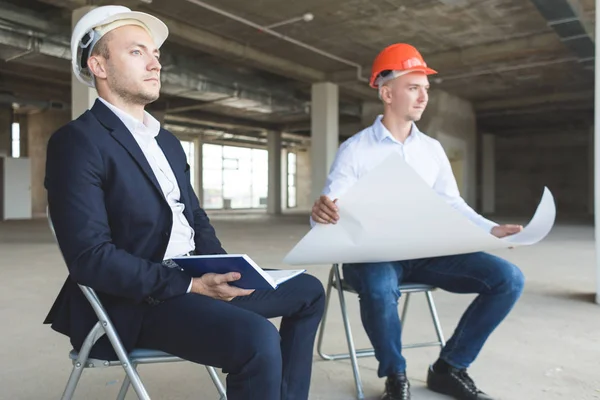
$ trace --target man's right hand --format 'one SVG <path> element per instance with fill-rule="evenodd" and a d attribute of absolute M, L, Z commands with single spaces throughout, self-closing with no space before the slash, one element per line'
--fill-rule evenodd
<path fill-rule="evenodd" d="M 196 278 L 192 278 L 192 287 L 190 292 L 200 294 L 220 300 L 226 301 L 230 301 L 236 297 L 251 295 L 255 290 L 248 290 L 229 285 L 229 282 L 233 282 L 239 280 L 241 277 L 240 273 L 236 272 L 231 272 L 226 274 L 222 274 L 208 273 Z"/>
<path fill-rule="evenodd" d="M 337 199 L 332 201 L 328 196 L 322 195 L 314 204 L 312 210 L 311 217 L 316 223 L 327 224 L 331 223 L 335 224 L 339 219 L 338 209 L 335 203 L 336 203 Z"/>

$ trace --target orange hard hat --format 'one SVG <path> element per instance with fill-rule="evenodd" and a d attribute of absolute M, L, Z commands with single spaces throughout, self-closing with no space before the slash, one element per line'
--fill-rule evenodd
<path fill-rule="evenodd" d="M 428 67 L 423 58 L 416 48 L 406 43 L 397 43 L 387 47 L 379 53 L 374 62 L 372 67 L 372 71 L 370 79 L 370 86 L 377 89 L 376 81 L 382 71 L 421 71 L 428 75 L 437 73 L 438 72 Z"/>

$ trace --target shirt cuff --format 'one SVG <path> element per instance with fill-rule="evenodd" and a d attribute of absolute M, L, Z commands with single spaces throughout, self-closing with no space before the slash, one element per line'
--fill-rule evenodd
<path fill-rule="evenodd" d="M 190 281 L 190 283 L 186 292 L 186 293 L 190 293 L 193 283 L 193 277 Z"/>
<path fill-rule="evenodd" d="M 500 225 L 498 224 L 482 217 L 480 221 L 478 221 L 478 225 L 482 228 L 487 232 L 491 234 L 491 231 L 494 227 Z"/>

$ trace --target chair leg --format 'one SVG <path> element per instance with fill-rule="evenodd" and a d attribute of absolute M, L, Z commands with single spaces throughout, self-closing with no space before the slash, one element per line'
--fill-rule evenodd
<path fill-rule="evenodd" d="M 117 397 L 117 400 L 124 400 L 128 391 L 129 387 L 131 383 L 129 376 L 126 374 L 123 380 L 119 393 Z M 133 363 L 133 367 L 137 372 L 137 365 Z"/>
<path fill-rule="evenodd" d="M 323 352 L 322 348 L 325 328 L 331 297 L 331 293 L 333 286 L 333 269 L 330 270 L 326 291 L 326 302 L 323 315 L 319 329 L 318 337 L 317 342 L 317 351 L 320 357 L 325 360 L 334 360 L 334 358 L 329 354 Z"/>
<path fill-rule="evenodd" d="M 406 317 L 408 309 L 410 297 L 411 293 L 405 293 L 405 298 L 402 310 L 401 317 L 401 328 L 403 331 L 405 325 Z"/>
<path fill-rule="evenodd" d="M 445 341 L 443 333 L 441 326 L 431 291 L 427 291 L 426 294 L 427 299 L 434 326 L 435 328 L 439 343 L 442 349 L 445 345 Z"/>
<path fill-rule="evenodd" d="M 206 366 L 207 372 L 208 370 L 209 375 L 215 386 L 220 396 L 219 400 L 226 400 L 227 398 L 225 389 L 214 367 L 210 366 Z"/>
<path fill-rule="evenodd" d="M 84 341 L 76 359 L 73 363 L 73 369 L 71 373 L 61 399 L 64 400 L 70 400 L 73 396 L 77 385 L 88 360 L 89 354 L 93 345 L 100 337 L 104 335 L 104 330 L 100 322 L 97 322 L 89 333 Z"/>
<path fill-rule="evenodd" d="M 336 263 L 334 270 L 335 278 L 340 304 L 344 326 L 347 340 L 348 348 L 356 386 L 357 396 L 358 399 L 364 399 L 364 395 L 359 370 L 357 359 L 356 351 L 353 339 L 344 297 L 343 290 L 341 283 L 341 278 L 338 265 Z"/>
<path fill-rule="evenodd" d="M 137 365 L 132 362 L 126 352 L 114 327 L 105 321 L 104 329 L 110 341 L 112 346 L 116 353 L 121 365 L 124 369 L 128 379 L 135 392 L 140 400 L 150 400 L 150 397 L 143 384 L 136 369 Z"/>
<path fill-rule="evenodd" d="M 73 368 L 62 396 L 60 400 L 71 400 L 83 371 L 84 365 L 78 361 L 74 363 Z"/>

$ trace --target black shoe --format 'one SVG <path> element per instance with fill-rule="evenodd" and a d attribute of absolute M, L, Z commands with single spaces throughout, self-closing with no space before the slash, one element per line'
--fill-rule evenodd
<path fill-rule="evenodd" d="M 427 383 L 427 387 L 434 392 L 445 394 L 460 400 L 492 400 L 494 399 L 478 389 L 473 381 L 467 373 L 466 369 L 459 369 L 452 367 L 449 368 L 447 373 L 441 373 L 435 372 L 431 366 L 428 372 Z"/>
<path fill-rule="evenodd" d="M 404 372 L 403 372 L 388 376 L 385 386 L 385 392 L 383 395 L 381 400 L 411 400 L 410 389 L 410 384 Z"/>

